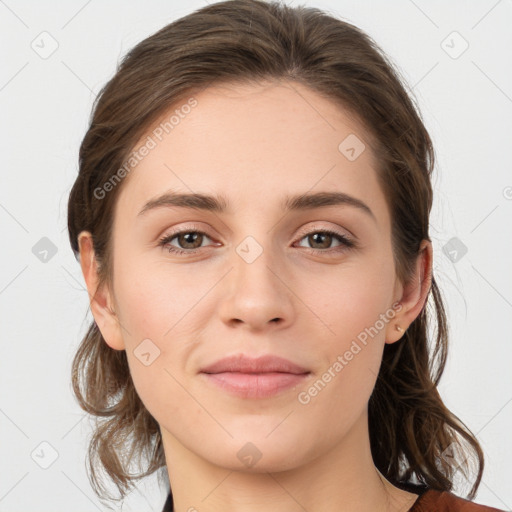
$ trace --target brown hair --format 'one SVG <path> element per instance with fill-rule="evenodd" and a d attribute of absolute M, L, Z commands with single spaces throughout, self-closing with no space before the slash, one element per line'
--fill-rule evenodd
<path fill-rule="evenodd" d="M 422 239 L 429 239 L 429 216 L 432 204 L 431 176 L 435 162 L 432 144 L 416 107 L 391 62 L 373 40 L 356 27 L 314 8 L 288 6 L 256 0 L 232 0 L 209 5 L 168 25 L 135 46 L 121 61 L 115 75 L 102 89 L 95 102 L 90 124 L 79 151 L 79 174 L 70 193 L 68 208 L 69 238 L 76 258 L 79 254 L 77 237 L 82 230 L 91 231 L 99 269 L 99 284 L 111 284 L 111 230 L 115 202 L 123 181 L 100 199 L 95 192 L 117 173 L 138 140 L 169 108 L 210 84 L 276 80 L 297 81 L 355 114 L 368 131 L 379 166 L 376 171 L 391 213 L 393 252 L 397 275 L 404 284 L 412 273 Z M 476 480 L 468 496 L 472 500 L 480 483 L 484 466 L 483 451 L 469 429 L 445 406 L 437 390 L 447 357 L 448 329 L 441 293 L 433 277 L 426 305 L 399 342 L 385 346 L 380 372 L 368 405 L 371 449 L 376 468 L 393 484 L 420 482 L 438 490 L 452 490 L 456 464 L 442 453 L 455 447 L 478 462 Z M 101 498 L 108 495 L 97 470 L 104 469 L 124 498 L 136 480 L 166 467 L 159 425 L 139 399 L 130 375 L 125 352 L 110 349 L 93 321 L 75 356 L 72 367 L 73 388 L 82 409 L 99 418 L 89 447 L 89 470 L 95 492 Z M 128 468 L 135 456 L 148 464 L 137 474 L 130 473 Z M 468 477 L 469 459 L 460 466 Z M 437 332 L 429 339 L 428 329 L 433 326 Z"/>

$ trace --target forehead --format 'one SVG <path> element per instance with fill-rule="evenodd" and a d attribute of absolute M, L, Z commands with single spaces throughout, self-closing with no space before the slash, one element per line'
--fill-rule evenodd
<path fill-rule="evenodd" d="M 224 84 L 212 86 L 172 106 L 151 126 L 134 147 L 135 152 L 144 145 L 148 148 L 127 176 L 118 200 L 117 210 L 123 209 L 123 215 L 135 217 L 148 199 L 170 190 L 178 192 L 220 194 L 228 198 L 231 213 L 245 207 L 260 210 L 263 204 L 282 204 L 282 193 L 290 195 L 329 190 L 346 192 L 372 204 L 373 211 L 385 208 L 384 199 L 377 181 L 375 159 L 370 147 L 370 136 L 356 118 L 344 109 L 301 84 L 264 82 L 257 84 Z"/>

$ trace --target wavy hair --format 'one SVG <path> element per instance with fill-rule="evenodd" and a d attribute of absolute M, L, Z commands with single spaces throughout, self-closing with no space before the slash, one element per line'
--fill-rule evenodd
<path fill-rule="evenodd" d="M 95 255 L 99 263 L 99 286 L 112 284 L 112 224 L 115 203 L 124 181 L 102 196 L 97 192 L 117 173 L 140 138 L 169 108 L 214 83 L 257 83 L 268 80 L 299 82 L 356 116 L 368 132 L 379 167 L 376 171 L 391 214 L 393 257 L 398 278 L 404 283 L 412 274 L 422 239 L 429 239 L 429 218 L 433 197 L 431 179 L 434 166 L 434 150 L 413 95 L 390 60 L 370 37 L 353 25 L 315 8 L 254 0 L 230 0 L 209 5 L 171 23 L 136 45 L 121 60 L 113 77 L 103 87 L 93 105 L 90 121 L 79 151 L 79 172 L 70 193 L 68 205 L 68 235 L 75 257 L 79 258 L 78 235 L 83 229 L 92 233 Z M 447 361 L 448 327 L 440 289 L 433 275 L 426 305 L 399 342 L 385 346 L 381 368 L 368 405 L 370 442 L 375 466 L 392 483 L 422 483 L 433 489 L 452 491 L 458 464 L 444 454 L 458 447 L 468 460 L 459 467 L 470 478 L 470 461 L 476 461 L 476 477 L 468 498 L 474 498 L 483 473 L 484 459 L 480 444 L 465 424 L 446 407 L 436 389 Z M 88 476 L 98 497 L 122 500 L 137 480 L 166 467 L 159 426 L 137 395 L 124 351 L 113 350 L 106 344 L 95 322 L 91 323 L 72 362 L 72 387 L 82 409 L 97 419 L 88 452 Z M 109 496 L 100 471 L 104 471 L 120 492 L 120 498 Z M 130 473 L 131 462 L 136 461 L 137 472 Z"/>

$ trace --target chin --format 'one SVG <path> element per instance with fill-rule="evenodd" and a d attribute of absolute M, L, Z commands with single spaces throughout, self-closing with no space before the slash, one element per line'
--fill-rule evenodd
<path fill-rule="evenodd" d="M 268 432 L 252 436 L 247 432 L 240 436 L 236 436 L 225 443 L 213 443 L 209 448 L 208 453 L 204 453 L 203 458 L 218 466 L 235 471 L 253 473 L 277 472 L 290 470 L 304 463 L 306 455 L 302 451 L 302 442 L 304 436 L 294 437 L 287 435 L 287 443 L 283 444 L 282 437 L 271 434 L 267 437 Z"/>

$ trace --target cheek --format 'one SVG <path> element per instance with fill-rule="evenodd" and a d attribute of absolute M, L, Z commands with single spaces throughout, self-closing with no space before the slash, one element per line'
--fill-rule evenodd
<path fill-rule="evenodd" d="M 368 257 L 339 266 L 338 272 L 331 271 L 329 275 L 317 277 L 313 281 L 307 276 L 302 280 L 299 288 L 294 290 L 313 311 L 321 324 L 325 326 L 323 338 L 328 341 L 328 345 L 339 350 L 348 342 L 376 324 L 380 335 L 384 335 L 383 326 L 379 319 L 388 312 L 393 289 L 394 274 L 391 259 L 376 259 Z"/>
<path fill-rule="evenodd" d="M 323 366 L 317 388 L 322 390 L 323 398 L 317 402 L 331 403 L 333 407 L 344 408 L 351 404 L 355 407 L 363 407 L 372 391 L 378 374 L 385 342 L 386 329 L 395 314 L 390 307 L 390 302 L 394 275 L 391 260 L 382 259 L 377 261 L 361 261 L 351 266 L 343 267 L 337 276 L 323 279 L 324 287 L 307 287 L 303 284 L 303 297 L 307 297 L 305 301 L 321 321 L 323 335 L 319 337 L 318 332 L 312 332 L 320 342 Z"/>
<path fill-rule="evenodd" d="M 134 259 L 126 257 L 118 260 L 116 269 L 123 269 L 114 276 L 116 300 L 131 375 L 138 394 L 149 412 L 160 422 L 164 410 L 166 418 L 179 414 L 181 408 L 190 401 L 190 397 L 180 383 L 184 383 L 184 374 L 188 368 L 189 356 L 196 346 L 204 320 L 211 317 L 211 311 L 205 312 L 205 303 L 200 300 L 216 282 L 199 273 L 193 273 L 186 269 L 186 265 L 175 265 L 172 269 L 168 262 L 156 261 L 140 264 Z M 191 407 L 190 413 L 193 418 L 194 412 Z"/>
<path fill-rule="evenodd" d="M 374 285 L 374 281 L 368 276 L 352 280 L 347 278 L 339 288 L 330 290 L 331 300 L 323 303 L 324 307 L 320 316 L 330 330 L 323 329 L 324 334 L 320 337 L 316 335 L 318 342 L 318 352 L 323 363 L 314 379 L 297 398 L 304 416 L 317 425 L 323 426 L 318 435 L 323 437 L 326 444 L 333 442 L 350 429 L 365 411 L 379 372 L 385 341 L 385 328 L 387 323 L 381 319 L 386 311 L 387 288 Z"/>
<path fill-rule="evenodd" d="M 196 310 L 202 296 L 206 294 L 211 285 L 209 280 L 198 273 L 191 272 L 185 265 L 173 265 L 163 260 L 155 261 L 145 261 L 139 265 L 135 258 L 127 258 L 118 264 L 117 269 L 123 269 L 116 274 L 115 281 L 116 299 L 122 316 L 121 320 L 126 328 L 123 334 L 129 345 L 136 344 L 146 338 L 152 339 L 157 345 L 162 346 L 191 326 L 191 321 L 194 315 L 189 314 Z"/>

